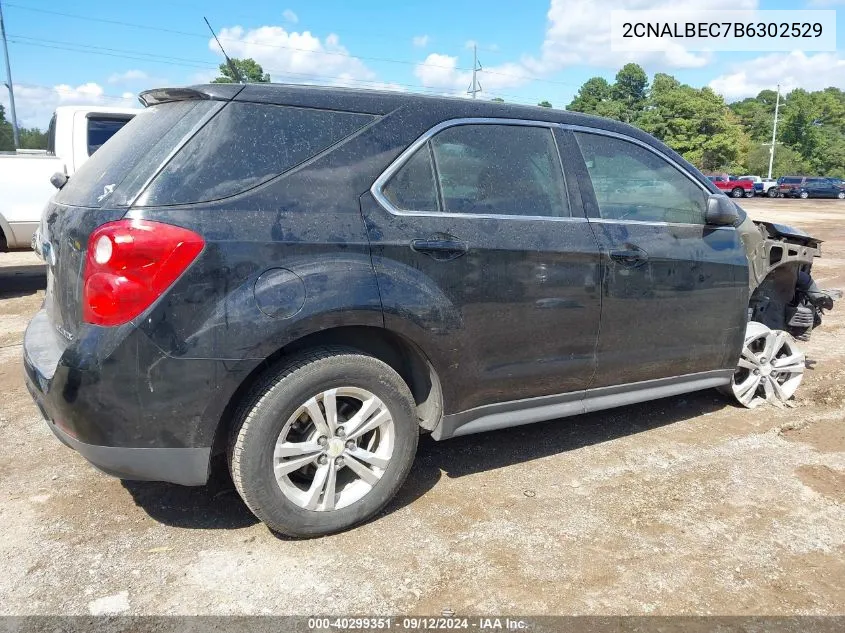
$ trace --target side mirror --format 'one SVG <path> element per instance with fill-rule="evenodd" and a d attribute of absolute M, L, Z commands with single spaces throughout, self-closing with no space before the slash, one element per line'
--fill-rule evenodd
<path fill-rule="evenodd" d="M 50 178 L 50 182 L 56 189 L 61 190 L 68 180 L 68 176 L 63 172 L 55 172 Z"/>
<path fill-rule="evenodd" d="M 710 225 L 723 226 L 734 225 L 739 219 L 739 212 L 734 202 L 724 194 L 710 194 L 707 200 L 707 206 L 705 214 L 705 224 Z"/>

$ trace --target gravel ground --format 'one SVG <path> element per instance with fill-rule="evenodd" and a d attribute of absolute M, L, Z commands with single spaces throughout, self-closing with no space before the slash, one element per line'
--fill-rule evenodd
<path fill-rule="evenodd" d="M 222 468 L 204 488 L 121 481 L 102 475 L 52 437 L 23 386 L 20 343 L 26 322 L 42 303 L 45 278 L 32 253 L 0 254 L 0 484 L 1 558 L 0 605 L 1 614 L 435 614 L 448 607 L 461 614 L 844 614 L 845 605 L 845 303 L 828 316 L 805 349 L 811 362 L 794 408 L 739 409 L 711 390 L 590 415 L 436 443 L 425 437 L 408 483 L 380 517 L 348 533 L 307 541 L 283 540 L 258 524 L 238 498 Z M 845 205 L 834 201 L 749 200 L 742 203 L 755 216 L 795 224 L 826 240 L 814 274 L 822 286 L 845 288 Z"/>

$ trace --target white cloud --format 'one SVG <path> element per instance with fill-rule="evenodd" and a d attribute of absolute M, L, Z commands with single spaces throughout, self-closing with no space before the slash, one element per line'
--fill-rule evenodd
<path fill-rule="evenodd" d="M 820 53 L 808 55 L 803 52 L 797 51 L 790 53 L 778 53 L 759 57 L 736 65 L 731 71 L 712 80 L 709 84 L 715 91 L 723 95 L 728 101 L 732 101 L 756 95 L 763 89 L 774 89 L 780 83 L 782 93 L 786 93 L 796 88 L 803 88 L 810 91 L 819 90 L 829 86 L 845 88 L 845 59 L 838 53 Z"/>
<path fill-rule="evenodd" d="M 414 36 L 412 39 L 413 46 L 423 48 L 427 46 L 430 40 L 429 35 L 425 34 L 424 35 Z"/>
<path fill-rule="evenodd" d="M 125 83 L 135 81 L 142 81 L 151 79 L 148 73 L 142 70 L 135 69 L 131 69 L 121 73 L 113 73 L 108 79 L 108 83 Z"/>
<path fill-rule="evenodd" d="M 809 0 L 808 5 L 815 8 L 823 8 L 830 7 L 836 5 L 845 5 L 845 0 Z"/>
<path fill-rule="evenodd" d="M 706 66 L 712 59 L 712 55 L 688 52 L 680 45 L 664 52 L 651 52 L 643 51 L 622 53 L 611 51 L 610 14 L 612 10 L 638 10 L 675 11 L 702 9 L 701 0 L 596 0 L 574 3 L 563 0 L 552 0 L 547 16 L 549 22 L 539 58 L 525 60 L 526 66 L 536 73 L 553 72 L 570 65 L 585 64 L 610 68 L 618 68 L 625 63 L 632 61 L 645 65 L 651 69 L 696 68 Z M 709 0 L 706 9 L 715 11 L 731 9 L 736 10 L 757 8 L 758 0 Z"/>
<path fill-rule="evenodd" d="M 240 26 L 222 28 L 219 35 L 230 57 L 251 58 L 259 63 L 275 82 L 311 83 L 365 87 L 390 87 L 378 81 L 376 74 L 359 59 L 349 54 L 336 34 L 330 34 L 322 40 L 308 31 L 298 32 L 289 31 L 280 26 L 268 26 L 247 30 Z M 220 55 L 220 51 L 213 39 L 208 42 L 210 50 Z"/>
<path fill-rule="evenodd" d="M 573 65 L 587 65 L 616 69 L 630 61 L 642 64 L 650 71 L 679 68 L 700 68 L 712 62 L 712 54 L 689 52 L 679 45 L 666 52 L 641 51 L 624 53 L 611 51 L 610 11 L 619 9 L 688 10 L 700 9 L 700 0 L 589 0 L 578 2 L 567 0 L 550 0 L 546 32 L 539 54 L 495 66 L 484 65 L 479 77 L 486 94 L 496 94 L 499 90 L 521 86 L 533 81 L 532 77 L 544 77 Z M 424 61 L 415 67 L 415 75 L 426 87 L 461 92 L 465 91 L 471 80 L 471 70 L 459 70 L 458 57 L 432 52 Z M 710 0 L 707 8 L 712 10 L 757 8 L 758 0 Z M 468 59 L 461 65 L 466 68 L 471 67 L 472 60 Z M 472 39 L 464 44 L 470 50 L 475 43 Z"/>
<path fill-rule="evenodd" d="M 63 105 L 102 105 L 118 107 L 139 107 L 136 95 L 130 92 L 125 92 L 120 96 L 108 95 L 99 84 L 91 82 L 75 86 L 65 84 L 51 86 L 37 86 L 25 84 L 15 84 L 14 89 L 18 123 L 23 127 L 37 127 L 45 131 L 55 107 Z M 0 93 L 0 102 L 8 109 L 7 91 L 3 90 Z"/>
<path fill-rule="evenodd" d="M 282 15 L 285 21 L 289 23 L 294 24 L 298 23 L 299 19 L 296 13 L 289 9 L 285 9 Z"/>

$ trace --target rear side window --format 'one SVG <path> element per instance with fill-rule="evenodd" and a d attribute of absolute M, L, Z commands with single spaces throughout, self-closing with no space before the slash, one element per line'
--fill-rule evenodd
<path fill-rule="evenodd" d="M 417 151 L 397 172 L 389 181 L 383 190 L 383 194 L 396 209 L 426 212 L 434 212 L 438 210 L 437 193 L 430 149 L 427 143 Z"/>
<path fill-rule="evenodd" d="M 451 126 L 434 136 L 431 141 L 443 204 L 443 211 L 453 213 L 550 217 L 566 217 L 570 215 L 566 197 L 561 164 L 550 128 L 491 124 Z"/>
<path fill-rule="evenodd" d="M 96 151 L 128 122 L 132 117 L 122 118 L 89 116 L 87 123 L 87 137 L 88 155 L 90 156 Z"/>
<path fill-rule="evenodd" d="M 693 224 L 704 224 L 706 205 L 706 196 L 702 188 L 687 177 L 677 168 L 653 152 L 634 143 L 608 136 L 586 133 L 575 133 L 589 173 L 602 218 L 617 220 L 628 220 Z"/>
<path fill-rule="evenodd" d="M 87 207 L 99 207 L 106 204 L 121 206 L 129 204 L 142 185 L 156 170 L 165 156 L 176 147 L 188 131 L 210 111 L 220 106 L 219 102 L 203 100 L 161 104 L 142 110 L 76 171 L 57 195 L 56 201 L 64 204 Z"/>
<path fill-rule="evenodd" d="M 138 200 L 138 206 L 169 205 L 211 201 L 236 195 L 259 185 L 306 161 L 362 128 L 376 118 L 371 115 L 284 106 L 233 102 L 228 104 L 191 139 L 164 168 Z"/>

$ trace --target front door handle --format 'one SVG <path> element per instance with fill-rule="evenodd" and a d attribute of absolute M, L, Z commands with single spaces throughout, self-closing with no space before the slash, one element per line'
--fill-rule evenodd
<path fill-rule="evenodd" d="M 464 255 L 468 251 L 468 247 L 467 243 L 459 240 L 445 239 L 416 239 L 411 242 L 412 250 L 428 255 L 434 259 L 440 261 L 448 261 Z"/>
<path fill-rule="evenodd" d="M 609 254 L 611 259 L 622 266 L 628 268 L 633 268 L 641 265 L 648 261 L 648 256 L 647 252 L 638 246 L 630 245 L 626 245 L 626 248 L 615 250 L 611 250 Z"/>

